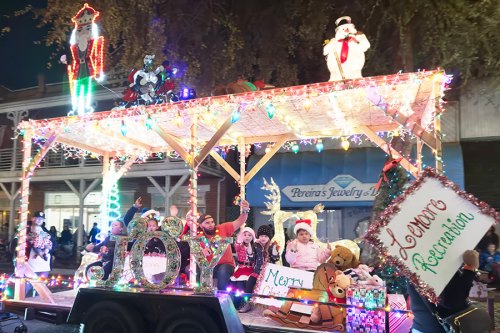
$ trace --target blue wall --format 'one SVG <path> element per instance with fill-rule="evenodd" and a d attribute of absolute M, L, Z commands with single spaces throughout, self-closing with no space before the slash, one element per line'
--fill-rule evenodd
<path fill-rule="evenodd" d="M 261 189 L 263 185 L 263 177 L 270 181 L 271 176 L 281 189 L 291 185 L 325 184 L 339 174 L 349 174 L 364 183 L 377 183 L 387 155 L 380 148 L 354 148 L 347 151 L 339 150 L 328 150 L 321 153 L 313 152 L 305 152 L 297 154 L 289 153 L 280 153 L 275 155 L 253 178 L 247 186 L 246 191 L 247 198 L 254 207 L 262 207 L 267 199 L 263 196 L 270 193 Z M 463 189 L 464 185 L 464 178 L 463 163 L 461 146 L 457 143 L 443 145 L 443 158 L 445 175 Z M 282 193 L 281 200 L 281 208 L 297 208 L 314 206 L 314 202 L 292 202 Z M 372 201 L 358 202 L 346 202 L 322 202 L 329 208 L 334 208 L 354 206 L 372 206 Z M 433 167 L 435 163 L 430 150 L 423 148 L 423 163 Z M 255 165 L 262 156 L 252 155 L 248 164 L 248 171 Z"/>

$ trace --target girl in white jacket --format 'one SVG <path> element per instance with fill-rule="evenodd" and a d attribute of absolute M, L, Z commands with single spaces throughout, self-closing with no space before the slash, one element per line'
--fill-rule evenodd
<path fill-rule="evenodd" d="M 297 238 L 287 243 L 285 258 L 292 268 L 310 271 L 314 272 L 319 265 L 325 262 L 330 257 L 331 251 L 330 243 L 326 248 L 321 247 L 311 239 L 312 233 L 311 220 L 297 220 L 294 228 L 294 232 Z"/>

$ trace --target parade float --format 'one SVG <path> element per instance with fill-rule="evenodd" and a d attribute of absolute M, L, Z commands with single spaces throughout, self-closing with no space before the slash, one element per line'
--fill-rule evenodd
<path fill-rule="evenodd" d="M 370 46 L 365 36 L 357 32 L 348 17 L 342 17 L 348 22 L 337 27 L 335 39 L 325 44 L 324 51 L 331 74 L 331 81 L 298 86 L 249 91 L 241 93 L 176 101 L 167 95 L 172 89 L 166 62 L 154 70 L 154 56 L 145 56 L 144 68 L 131 74 L 124 98 L 126 105 L 109 111 L 92 112 L 90 86 L 103 75 L 102 56 L 104 42 L 93 25 L 99 13 L 86 4 L 74 17 L 75 28 L 91 25 L 86 36 L 72 35 L 71 46 L 74 63 L 68 66 L 73 108 L 67 117 L 22 122 L 17 131 L 23 138 L 24 151 L 18 250 L 16 260 L 14 297 L 4 301 L 7 306 L 37 308 L 58 313 L 70 313 L 69 322 L 84 323 L 87 327 L 99 327 L 97 321 L 125 325 L 128 332 L 138 332 L 146 326 L 159 332 L 180 332 L 184 326 L 210 332 L 325 330 L 353 332 L 407 332 L 411 326 L 411 314 L 402 295 L 388 294 L 382 279 L 370 273 L 370 267 L 359 264 L 359 247 L 348 239 L 334 244 L 330 261 L 320 266 L 315 273 L 297 270 L 271 263 L 262 270 L 254 294 L 243 294 L 239 291 L 218 291 L 213 288 L 212 269 L 232 239 L 215 237 L 213 242 L 197 235 L 194 228 L 185 238 L 191 245 L 191 272 L 196 272 L 196 263 L 201 269 L 201 283 L 197 284 L 193 273 L 188 287 L 182 288 L 174 284 L 179 268 L 179 251 L 174 240 L 183 230 L 182 220 L 174 218 L 163 218 L 161 231 L 147 232 L 144 218 L 131 221 L 127 236 L 116 236 L 117 243 L 112 272 L 108 280 L 100 280 L 103 272 L 97 268 L 85 273 L 85 261 L 75 276 L 90 279 L 89 286 L 62 293 L 52 293 L 37 277 L 26 258 L 25 246 L 29 203 L 29 181 L 49 149 L 63 149 L 76 158 L 101 158 L 103 167 L 102 210 L 101 230 L 106 230 L 109 219 L 107 212 L 113 186 L 132 166 L 158 153 L 182 158 L 191 171 L 189 184 L 190 206 L 193 216 L 197 217 L 197 169 L 209 154 L 239 183 L 241 200 L 245 198 L 245 187 L 259 171 L 276 153 L 286 147 L 295 152 L 300 140 L 308 139 L 318 143 L 328 140 L 339 140 L 347 150 L 352 137 L 362 135 L 393 158 L 393 164 L 402 167 L 417 180 L 373 225 L 368 240 L 412 279 L 433 302 L 454 269 L 459 266 L 457 250 L 452 251 L 451 243 L 459 244 L 458 235 L 451 240 L 453 230 L 462 230 L 474 222 L 474 240 L 499 218 L 487 205 L 462 192 L 442 176 L 441 126 L 440 121 L 444 108 L 442 97 L 450 79 L 442 70 L 434 70 L 361 78 L 365 50 Z M 292 216 L 310 220 L 314 239 L 320 205 L 303 212 L 284 212 L 279 207 L 280 188 L 272 181 L 264 180 L 264 189 L 270 191 L 267 215 L 271 216 L 275 230 L 275 240 L 284 251 L 283 223 Z M 144 269 L 144 245 L 152 237 L 161 239 L 168 253 L 161 260 L 164 274 L 161 280 L 153 282 Z M 379 132 L 405 132 L 417 146 L 416 159 L 398 154 Z M 450 243 L 439 260 L 426 246 L 436 243 L 431 237 L 431 221 L 452 219 L 448 228 L 439 230 Z M 245 159 L 248 145 L 265 144 L 269 148 L 252 170 L 246 170 Z M 238 314 L 229 298 L 231 293 L 236 297 L 250 297 L 258 306 L 250 313 Z M 422 145 L 430 147 L 435 157 L 435 171 L 427 171 L 422 177 Z M 235 170 L 220 156 L 226 147 L 238 148 L 240 168 Z M 40 296 L 25 299 L 25 286 L 29 281 Z M 214 255 L 210 260 L 201 254 L 201 245 L 212 247 Z M 407 205 L 405 199 L 418 194 L 418 206 Z M 83 71 L 80 56 L 84 55 L 90 70 Z M 401 217 L 401 212 L 416 219 L 408 224 Z M 432 260 L 447 264 L 438 271 Z M 455 211 L 458 205 L 467 206 L 468 211 Z M 418 248 L 406 243 L 409 238 L 418 243 Z M 128 254 L 126 245 L 132 240 L 134 245 Z M 33 145 L 39 145 L 38 153 L 32 155 Z M 126 260 L 131 269 L 124 269 Z"/>

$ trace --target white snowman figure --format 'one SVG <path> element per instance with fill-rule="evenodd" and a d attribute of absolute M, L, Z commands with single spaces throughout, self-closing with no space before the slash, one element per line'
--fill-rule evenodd
<path fill-rule="evenodd" d="M 365 59 L 364 52 L 369 49 L 370 44 L 366 37 L 362 32 L 358 32 L 355 27 L 351 22 L 350 16 L 343 16 L 336 20 L 335 38 L 330 40 L 324 47 L 324 54 L 326 58 L 328 68 L 331 74 L 329 81 L 335 81 L 339 80 L 361 78 L 362 76 L 361 72 L 364 65 Z M 344 21 L 348 22 L 343 24 L 339 25 L 340 21 Z"/>

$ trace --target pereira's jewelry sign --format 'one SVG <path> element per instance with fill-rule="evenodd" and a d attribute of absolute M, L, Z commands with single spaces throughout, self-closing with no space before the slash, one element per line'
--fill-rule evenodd
<path fill-rule="evenodd" d="M 310 202 L 319 201 L 323 202 L 348 201 L 373 201 L 376 195 L 376 183 L 362 183 L 351 175 L 344 174 L 338 175 L 325 184 L 305 185 L 294 185 L 286 186 L 282 191 L 288 198 L 291 202 Z"/>
<path fill-rule="evenodd" d="M 367 241 L 378 247 L 382 254 L 386 257 L 404 273 L 419 290 L 422 294 L 435 301 L 462 263 L 462 256 L 465 250 L 474 248 L 490 227 L 494 224 L 499 222 L 500 214 L 470 194 L 459 190 L 458 186 L 443 176 L 436 175 L 432 169 L 426 169 L 422 177 L 413 184 L 382 213 L 377 221 L 373 223 L 365 237 Z"/>

